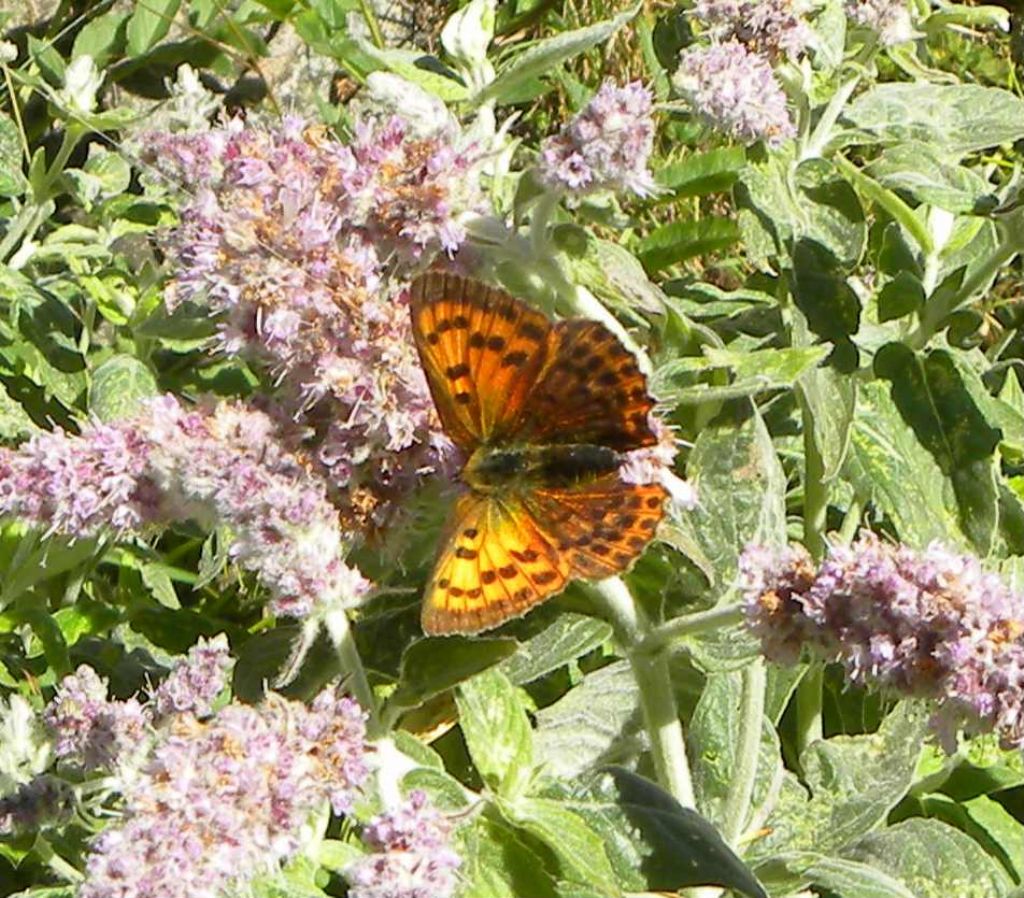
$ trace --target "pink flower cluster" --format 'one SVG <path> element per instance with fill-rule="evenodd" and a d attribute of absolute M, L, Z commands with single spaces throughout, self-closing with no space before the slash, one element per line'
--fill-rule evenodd
<path fill-rule="evenodd" d="M 455 872 L 461 865 L 460 856 L 450 848 L 451 823 L 429 804 L 425 793 L 416 789 L 399 809 L 377 816 L 364 828 L 363 839 L 373 852 L 355 863 L 345 873 L 350 885 L 350 898 L 451 898 L 457 883 Z"/>
<path fill-rule="evenodd" d="M 277 128 L 244 127 L 239 121 L 201 135 L 154 134 L 148 138 L 148 158 L 177 181 L 200 185 L 182 209 L 180 225 L 167 235 L 166 246 L 177 270 L 168 305 L 191 301 L 206 307 L 218 320 L 220 349 L 229 354 L 245 354 L 263 366 L 275 384 L 280 405 L 312 434 L 313 458 L 334 488 L 356 494 L 342 497 L 362 509 L 393 492 L 423 468 L 441 463 L 451 445 L 437 433 L 432 404 L 412 342 L 402 280 L 420 258 L 456 250 L 465 239 L 465 221 L 486 209 L 477 169 L 484 154 L 450 122 L 428 136 L 415 135 L 401 118 L 357 124 L 351 143 L 343 144 L 289 117 Z"/>
<path fill-rule="evenodd" d="M 147 762 L 125 788 L 122 820 L 95 838 L 79 893 L 82 898 L 142 898 L 155 895 L 171 898 L 220 895 L 235 885 L 272 870 L 299 850 L 301 829 L 311 813 L 329 799 L 336 812 L 348 811 L 355 793 L 367 777 L 363 715 L 355 701 L 326 690 L 308 707 L 271 694 L 259 707 L 230 704 L 204 723 L 189 715 L 178 715 L 156 743 Z"/>
<path fill-rule="evenodd" d="M 851 547 L 832 547 L 826 560 L 817 567 L 799 546 L 776 552 L 760 547 L 748 547 L 740 564 L 749 625 L 760 638 L 766 656 L 781 663 L 794 664 L 804 648 L 827 660 L 841 662 L 853 682 L 894 689 L 909 695 L 937 699 L 940 708 L 934 723 L 947 743 L 959 725 L 974 731 L 995 731 L 1005 745 L 1024 748 L 1024 598 L 1010 590 L 998 576 L 985 572 L 976 558 L 952 553 L 934 543 L 923 552 L 884 543 L 868 532 Z"/>
<path fill-rule="evenodd" d="M 18 516 L 46 529 L 72 537 L 92 536 L 102 531 L 133 532 L 147 524 L 163 525 L 189 519 L 226 524 L 232 533 L 231 555 L 238 564 L 257 573 L 271 594 L 271 609 L 278 615 L 306 617 L 318 607 L 339 601 L 352 602 L 366 593 L 369 584 L 342 560 L 343 541 L 338 512 L 329 501 L 321 479 L 311 474 L 278 438 L 275 423 L 268 415 L 233 403 L 189 411 L 170 396 L 152 401 L 137 418 L 113 424 L 87 426 L 79 436 L 57 431 L 36 437 L 17 450 L 0 450 L 0 515 Z"/>
<path fill-rule="evenodd" d="M 541 148 L 539 173 L 542 180 L 550 186 L 577 192 L 600 190 L 627 190 L 644 197 L 656 193 L 657 187 L 648 166 L 653 147 L 655 129 L 652 115 L 653 95 L 637 81 L 620 88 L 611 81 L 606 81 L 585 108 L 566 125 L 560 133 L 545 140 Z"/>
<path fill-rule="evenodd" d="M 774 59 L 780 56 L 796 59 L 804 53 L 813 40 L 813 31 L 799 13 L 798 0 L 697 0 L 692 12 L 718 40 L 735 39 L 755 51 Z"/>

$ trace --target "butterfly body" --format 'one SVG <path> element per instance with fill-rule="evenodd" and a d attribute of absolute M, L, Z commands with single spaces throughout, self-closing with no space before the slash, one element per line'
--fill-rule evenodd
<path fill-rule="evenodd" d="M 634 357 L 608 329 L 598 322 L 572 319 L 556 322 L 500 290 L 450 272 L 433 270 L 415 280 L 410 291 L 413 334 L 443 429 L 468 458 L 458 478 L 468 487 L 452 508 L 423 608 L 422 625 L 428 634 L 473 633 L 499 625 L 562 590 L 574 578 L 600 579 L 626 570 L 649 543 L 664 513 L 665 489 L 658 484 L 627 483 L 619 476 L 625 452 L 656 443 L 649 416 L 653 403 Z"/>
<path fill-rule="evenodd" d="M 588 444 L 549 445 L 547 446 L 524 445 L 492 447 L 482 446 L 475 451 L 462 470 L 460 479 L 478 493 L 510 493 L 548 487 L 566 487 L 590 482 L 620 469 L 623 459 L 622 454 L 603 446 Z"/>

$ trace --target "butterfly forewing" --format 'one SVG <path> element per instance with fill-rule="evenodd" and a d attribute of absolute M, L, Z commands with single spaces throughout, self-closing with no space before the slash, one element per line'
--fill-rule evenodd
<path fill-rule="evenodd" d="M 499 290 L 450 272 L 431 270 L 414 281 L 411 288 L 413 334 L 442 424 L 450 437 L 463 449 L 472 449 L 481 442 L 506 439 L 515 434 L 526 404 L 548 357 L 551 324 L 545 316 Z"/>
<path fill-rule="evenodd" d="M 457 501 L 449 521 L 438 560 L 428 586 L 422 613 L 422 624 L 425 632 L 432 635 L 479 632 L 521 615 L 565 586 L 570 574 L 569 559 L 555 547 L 520 500 L 468 493 Z"/>
<path fill-rule="evenodd" d="M 533 443 L 591 443 L 622 451 L 652 445 L 657 441 L 649 423 L 649 415 L 654 403 L 648 392 L 646 380 L 635 359 L 608 328 L 594 320 L 566 320 L 554 325 L 550 338 L 549 360 L 530 399 L 519 433 L 520 440 Z"/>

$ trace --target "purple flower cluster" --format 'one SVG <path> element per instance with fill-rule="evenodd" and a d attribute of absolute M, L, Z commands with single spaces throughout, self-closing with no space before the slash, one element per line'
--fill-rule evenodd
<path fill-rule="evenodd" d="M 212 640 L 200 639 L 188 654 L 156 688 L 152 694 L 153 709 L 158 718 L 164 718 L 174 714 L 190 714 L 199 718 L 208 717 L 212 712 L 212 703 L 227 685 L 227 674 L 233 663 L 229 653 L 227 639 L 222 635 Z"/>
<path fill-rule="evenodd" d="M 322 480 L 309 472 L 278 438 L 275 423 L 267 414 L 228 402 L 213 408 L 187 410 L 170 396 L 152 401 L 138 418 L 111 425 L 87 426 L 79 436 L 58 432 L 35 438 L 18 450 L 5 452 L 0 460 L 0 514 L 22 517 L 39 526 L 73 537 L 92 535 L 106 528 L 121 532 L 147 524 L 164 524 L 191 519 L 226 524 L 232 532 L 231 555 L 240 565 L 257 573 L 271 594 L 271 609 L 278 615 L 306 617 L 317 607 L 340 602 L 351 603 L 364 595 L 370 585 L 341 559 L 343 543 L 338 512 L 328 499 Z"/>
<path fill-rule="evenodd" d="M 768 58 L 753 51 L 736 39 L 717 44 L 690 47 L 681 54 L 679 69 L 674 77 L 674 85 L 693 105 L 696 111 L 715 128 L 744 143 L 750 143 L 761 140 L 774 147 L 796 134 L 787 106 L 786 96 L 775 76 Z"/>
<path fill-rule="evenodd" d="M 800 15 L 795 0 L 697 0 L 692 12 L 708 29 L 711 35 L 718 41 L 737 40 L 756 52 L 761 53 L 773 59 L 782 56 L 795 60 L 804 53 L 813 40 L 813 31 Z"/>
<path fill-rule="evenodd" d="M 846 0 L 845 5 L 846 14 L 855 24 L 876 32 L 882 45 L 891 45 L 909 40 L 914 37 L 913 21 L 906 0 Z"/>
<path fill-rule="evenodd" d="M 372 853 L 354 863 L 346 872 L 352 898 L 450 898 L 457 885 L 456 872 L 462 861 L 450 844 L 451 825 L 445 817 L 428 803 L 427 796 L 417 789 L 399 809 L 377 816 L 363 830 L 363 841 L 372 849 Z"/>
<path fill-rule="evenodd" d="M 279 402 L 297 422 L 316 433 L 315 461 L 335 487 L 357 493 L 365 489 L 381 498 L 426 466 L 439 463 L 451 445 L 438 435 L 428 390 L 410 337 L 410 325 L 401 280 L 415 261 L 439 251 L 452 253 L 466 240 L 465 221 L 486 209 L 478 169 L 486 154 L 451 122 L 440 124 L 433 134 L 416 135 L 401 118 L 357 124 L 351 143 L 343 144 L 291 117 L 274 130 L 243 126 L 239 121 L 201 135 L 151 134 L 147 153 L 153 164 L 180 182 L 201 185 L 182 210 L 180 225 L 168 236 L 167 247 L 178 273 L 167 300 L 172 308 L 184 301 L 198 302 L 218 318 L 220 349 L 229 354 L 244 353 L 260 362 L 276 381 Z M 349 495 L 350 505 L 365 513 L 370 495 Z"/>
<path fill-rule="evenodd" d="M 818 568 L 800 547 L 777 553 L 758 547 L 747 548 L 741 566 L 749 626 L 761 639 L 764 652 L 771 660 L 793 664 L 804 645 L 822 658 L 842 662 L 851 680 L 938 700 L 937 728 L 945 738 L 960 725 L 972 731 L 995 731 L 1005 745 L 1024 748 L 1024 598 L 1012 592 L 998 576 L 984 572 L 976 557 L 953 554 L 935 543 L 922 552 L 884 543 L 868 532 L 851 547 L 834 547 Z"/>
<path fill-rule="evenodd" d="M 231 704 L 206 723 L 185 714 L 173 720 L 144 767 L 125 789 L 123 820 L 94 839 L 80 898 L 141 898 L 158 895 L 168 898 L 218 895 L 240 882 L 276 868 L 300 848 L 300 831 L 310 814 L 329 800 L 336 812 L 346 810 L 368 774 L 363 714 L 355 702 L 327 690 L 308 707 L 271 694 L 259 707 Z"/>
<path fill-rule="evenodd" d="M 610 81 L 606 81 L 585 108 L 566 125 L 560 133 L 545 140 L 541 147 L 539 172 L 542 180 L 550 186 L 580 193 L 597 190 L 629 190 L 641 196 L 648 196 L 656 192 L 657 188 L 647 164 L 652 151 L 655 130 L 652 117 L 653 99 L 651 92 L 636 81 L 620 88 Z"/>
<path fill-rule="evenodd" d="M 18 516 L 32 524 L 54 531 L 86 537 L 107 529 L 122 531 L 135 530 L 152 518 L 155 497 L 145 477 L 146 440 L 134 429 L 98 424 L 89 428 L 87 438 L 74 441 L 61 432 L 39 433 L 17 451 L 0 448 L 0 516 Z"/>
<path fill-rule="evenodd" d="M 112 770 L 120 765 L 129 763 L 145 746 L 149 735 L 149 718 L 145 708 L 134 697 L 124 701 L 109 699 L 106 684 L 92 668 L 82 665 L 74 673 L 64 678 L 55 695 L 44 711 L 43 719 L 54 740 L 54 752 L 57 757 L 80 767 L 85 771 Z"/>

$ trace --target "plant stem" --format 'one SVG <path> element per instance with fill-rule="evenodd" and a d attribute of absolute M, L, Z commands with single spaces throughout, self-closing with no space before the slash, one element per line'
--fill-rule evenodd
<path fill-rule="evenodd" d="M 663 652 L 655 655 L 637 650 L 651 627 L 622 579 L 615 577 L 597 583 L 594 587 L 630 662 L 639 691 L 645 724 L 651 744 L 651 752 L 659 783 L 685 807 L 695 808 L 695 801 L 681 723 L 679 718 L 669 671 L 668 658 Z"/>
<path fill-rule="evenodd" d="M 796 692 L 797 745 L 800 755 L 811 744 L 823 738 L 822 708 L 823 680 L 823 666 L 817 662 L 812 662 L 798 685 Z"/>
<path fill-rule="evenodd" d="M 723 836 L 728 844 L 734 847 L 742 840 L 749 815 L 757 774 L 763 723 L 767 679 L 765 665 L 761 659 L 757 659 L 742 670 L 742 693 L 739 724 L 739 737 L 736 749 L 736 761 L 723 813 Z"/>
<path fill-rule="evenodd" d="M 846 545 L 852 542 L 860 525 L 863 508 L 862 503 L 859 498 L 855 497 L 850 502 L 839 531 L 838 539 L 841 544 Z"/>
<path fill-rule="evenodd" d="M 379 723 L 379 717 L 377 703 L 356 645 L 347 613 L 344 609 L 332 609 L 324 615 L 324 627 L 338 655 L 344 674 L 349 676 L 353 694 L 370 715 L 369 725 L 370 735 L 374 735 Z"/>
<path fill-rule="evenodd" d="M 654 653 L 672 647 L 674 643 L 696 634 L 729 627 L 742 621 L 744 614 L 742 606 L 738 604 L 731 604 L 717 607 L 674 619 L 651 629 L 637 647 L 638 652 Z"/>
<path fill-rule="evenodd" d="M 376 16 L 371 4 L 371 0 L 359 0 L 359 8 L 370 32 L 371 38 L 375 46 L 380 49 L 385 48 L 385 40 Z"/>
<path fill-rule="evenodd" d="M 48 841 L 40 837 L 36 842 L 34 848 L 35 853 L 59 876 L 68 882 L 79 883 L 84 880 L 84 875 L 68 861 L 55 851 Z"/>
<path fill-rule="evenodd" d="M 824 462 L 814 434 L 814 420 L 812 411 L 801 388 L 797 392 L 801 409 L 804 455 L 804 483 L 803 536 L 805 546 L 815 561 L 820 561 L 825 550 L 825 534 L 827 523 L 828 489 L 824 479 Z"/>

